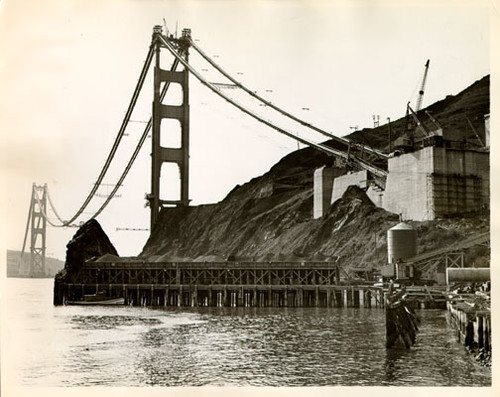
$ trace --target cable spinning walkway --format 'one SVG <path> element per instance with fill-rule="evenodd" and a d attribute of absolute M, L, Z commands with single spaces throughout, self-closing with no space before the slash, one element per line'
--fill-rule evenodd
<path fill-rule="evenodd" d="M 253 111 L 245 107 L 232 98 L 221 91 L 212 83 L 207 80 L 187 62 L 178 55 L 175 49 L 164 36 L 160 36 L 160 39 L 163 44 L 191 73 L 194 76 L 203 84 L 219 96 L 240 110 L 258 121 L 279 132 L 299 142 L 333 156 L 341 157 L 345 159 L 350 158 L 356 164 L 362 168 L 367 170 L 379 177 L 386 177 L 388 172 L 372 165 L 365 161 L 353 156 L 349 156 L 346 152 L 336 149 L 330 147 L 320 143 L 316 143 L 312 141 L 299 136 L 274 124 L 273 122 L 262 117 Z M 299 119 L 293 117 L 294 120 L 298 121 L 302 124 L 310 127 L 311 125 Z M 345 144 L 349 144 L 348 140 L 336 137 L 341 142 Z M 235 80 L 230 78 L 234 82 L 241 87 L 244 87 Z M 257 95 L 245 88 L 245 91 L 252 93 L 252 97 Z M 280 113 L 284 113 L 288 114 L 280 109 Z M 265 104 L 269 102 L 264 100 Z M 273 105 L 274 108 L 278 108 Z"/>
<path fill-rule="evenodd" d="M 190 40 L 190 45 L 208 62 L 218 71 L 235 85 L 236 87 L 241 89 L 267 106 L 277 111 L 283 115 L 331 139 L 348 146 L 354 143 L 345 138 L 336 136 L 305 121 L 296 117 L 290 113 L 275 105 L 271 102 L 266 100 L 255 92 L 249 89 L 226 72 L 216 63 L 191 39 Z M 388 158 L 388 154 L 381 152 L 368 147 L 364 150 L 379 157 Z"/>

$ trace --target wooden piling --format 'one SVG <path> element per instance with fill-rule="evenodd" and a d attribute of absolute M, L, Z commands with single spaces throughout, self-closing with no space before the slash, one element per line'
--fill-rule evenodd
<path fill-rule="evenodd" d="M 354 287 L 351 287 L 352 294 L 353 298 L 353 307 L 358 308 L 360 307 L 360 290 L 354 290 Z"/>
<path fill-rule="evenodd" d="M 240 263 L 236 262 L 212 263 L 146 263 L 116 262 L 108 264 L 102 261 L 98 263 L 86 262 L 80 274 L 78 282 L 66 283 L 62 280 L 57 280 L 54 284 L 54 304 L 61 304 L 70 297 L 81 300 L 85 294 L 91 294 L 104 289 L 108 291 L 107 295 L 125 298 L 126 304 L 169 307 L 174 306 L 279 307 L 384 307 L 383 290 L 372 287 L 340 284 L 337 265 L 330 263 L 281 263 Z M 483 322 L 483 335 L 486 326 Z M 475 329 L 476 333 L 479 338 L 479 330 Z M 97 277 L 97 269 L 101 269 Z"/>
<path fill-rule="evenodd" d="M 387 292 L 386 313 L 386 347 L 391 348 L 400 344 L 408 349 L 416 342 L 416 332 L 419 330 L 417 324 L 418 320 L 412 309 L 406 305 L 405 298 L 404 299 L 405 293 L 404 289 L 400 291 L 396 291 L 392 283 L 391 283 Z"/>
<path fill-rule="evenodd" d="M 483 349 L 487 352 L 491 352 L 491 345 L 490 312 L 474 310 L 471 306 L 461 302 L 447 302 L 447 307 L 451 320 L 452 324 L 456 330 L 456 334 L 457 340 L 466 346 L 470 347 L 474 350 L 476 348 Z"/>

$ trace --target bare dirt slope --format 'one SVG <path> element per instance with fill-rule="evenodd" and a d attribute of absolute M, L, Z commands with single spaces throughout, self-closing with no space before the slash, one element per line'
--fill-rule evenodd
<path fill-rule="evenodd" d="M 313 195 L 312 184 L 314 168 L 334 164 L 334 159 L 309 147 L 292 153 L 284 158 L 267 173 L 243 185 L 236 187 L 221 203 L 184 208 L 169 208 L 162 211 L 158 222 L 140 256 L 155 260 L 295 260 L 337 260 L 345 267 L 378 267 L 386 263 L 386 233 L 388 229 L 398 223 L 398 216 L 376 207 L 359 188 L 351 187 L 341 199 L 331 205 L 327 215 L 317 220 L 312 219 Z M 470 124 L 474 126 L 479 135 L 484 139 L 484 114 L 489 113 L 489 75 L 460 93 L 433 104 L 426 109 L 447 128 L 452 128 L 465 139 L 476 139 Z M 428 222 L 411 222 L 418 232 L 419 240 L 419 253 L 429 251 L 448 243 L 460 241 L 474 234 L 489 231 L 489 214 L 484 214 L 473 218 L 463 219 L 451 219 Z M 373 147 L 383 149 L 388 146 L 386 126 L 354 133 L 352 137 Z M 486 247 L 470 249 L 467 259 L 470 265 L 488 263 L 489 251 Z M 393 123 L 393 138 L 399 136 L 404 129 L 405 121 L 401 119 Z"/>

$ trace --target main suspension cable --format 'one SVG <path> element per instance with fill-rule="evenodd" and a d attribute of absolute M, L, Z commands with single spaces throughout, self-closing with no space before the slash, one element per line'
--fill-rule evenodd
<path fill-rule="evenodd" d="M 143 145 L 152 126 L 152 116 L 148 122 L 140 139 L 127 165 L 120 178 L 111 192 L 105 201 L 102 205 L 98 210 L 90 219 L 96 218 L 104 209 L 109 203 L 116 193 L 118 189 L 122 184 L 139 153 Z M 160 102 L 162 102 L 166 95 L 168 89 L 170 85 L 170 81 L 166 81 L 164 85 L 160 94 Z M 179 59 L 175 58 L 170 71 L 175 71 L 179 63 Z"/>
<path fill-rule="evenodd" d="M 142 70 L 138 81 L 128 108 L 117 136 L 110 152 L 93 188 L 80 208 L 71 219 L 67 221 L 63 221 L 58 217 L 63 222 L 63 226 L 69 226 L 74 220 L 78 218 L 87 206 L 95 194 L 101 183 L 115 155 L 131 116 L 144 82 L 153 56 L 153 44 L 151 44 Z"/>
<path fill-rule="evenodd" d="M 186 61 L 179 55 L 177 53 L 171 44 L 163 36 L 159 36 L 161 41 L 170 52 L 204 85 L 231 104 L 260 122 L 278 131 L 283 134 L 292 138 L 306 145 L 313 147 L 330 155 L 339 156 L 345 158 L 349 157 L 345 152 L 329 147 L 323 144 L 319 144 L 300 137 L 289 131 L 277 126 L 270 121 L 263 118 L 254 112 L 246 108 L 242 105 L 222 92 L 204 78 Z M 364 168 L 369 170 L 378 176 L 385 177 L 387 172 L 356 158 L 352 159 Z"/>
<path fill-rule="evenodd" d="M 96 218 L 107 206 L 116 193 L 119 188 L 122 184 L 136 159 L 152 127 L 152 118 L 150 118 L 133 153 L 119 179 L 113 189 L 99 209 L 94 214 L 90 219 Z M 47 221 L 51 225 L 55 227 L 73 226 L 75 225 L 69 225 L 69 221 L 67 222 L 63 221 L 56 211 L 47 188 L 47 195 L 49 199 L 49 203 L 56 216 L 62 223 L 62 225 L 54 224 L 43 210 L 41 211 L 42 215 Z M 166 82 L 160 94 L 160 101 L 163 101 L 171 82 Z M 170 71 L 175 71 L 179 63 L 178 59 L 175 58 Z M 41 208 L 41 204 L 38 197 L 35 197 Z"/>
<path fill-rule="evenodd" d="M 21 253 L 19 261 L 19 268 L 22 264 L 22 262 L 25 250 L 27 238 L 28 231 L 32 213 L 33 205 L 33 201 L 31 200 L 29 208 L 29 212 L 27 221 L 26 226 Z"/>
<path fill-rule="evenodd" d="M 248 115 L 271 128 L 304 144 L 315 148 L 328 154 L 352 159 L 355 163 L 379 176 L 386 176 L 387 172 L 355 157 L 350 156 L 343 151 L 299 137 L 293 133 L 282 128 L 256 114 L 225 94 L 213 84 L 204 79 L 176 50 L 162 35 L 158 35 L 160 40 L 175 58 L 171 70 L 175 71 L 179 63 L 183 64 L 198 80 L 212 91 Z M 76 226 L 70 224 L 80 216 L 96 193 L 115 155 L 131 116 L 144 82 L 154 54 L 154 42 L 150 47 L 139 79 L 120 129 L 110 152 L 93 188 L 80 208 L 70 220 L 64 221 L 57 212 L 47 189 L 46 191 L 51 209 L 62 224 L 58 225 L 53 223 L 48 217 L 42 206 L 36 191 L 34 196 L 41 210 L 42 215 L 50 225 L 55 227 Z M 290 114 L 267 101 L 235 80 L 207 56 L 191 39 L 191 44 L 196 51 L 239 88 L 241 88 L 252 96 L 284 115 L 343 144 L 350 144 L 349 140 L 332 135 Z M 136 159 L 143 145 L 152 126 L 152 118 L 150 118 L 138 143 L 121 176 L 106 200 L 90 219 L 96 218 L 110 202 L 123 182 Z M 166 82 L 160 96 L 163 101 L 169 87 L 169 82 Z M 374 150 L 373 153 L 386 157 L 386 155 Z M 23 245 L 23 252 L 26 241 L 26 236 Z"/>
<path fill-rule="evenodd" d="M 59 221 L 64 225 L 61 226 L 64 226 L 65 221 L 60 217 L 53 203 L 50 195 L 49 192 L 48 186 L 46 184 L 45 191 L 46 189 L 46 194 L 48 198 L 49 204 L 52 210 Z"/>
<path fill-rule="evenodd" d="M 49 218 L 39 197 L 38 198 L 38 194 L 35 189 L 34 193 L 34 197 L 38 205 L 42 216 L 51 226 L 56 227 L 71 226 L 73 225 L 59 225 L 52 222 Z"/>
<path fill-rule="evenodd" d="M 193 40 L 189 39 L 192 47 L 208 62 L 223 75 L 238 87 L 242 89 L 250 95 L 266 105 L 277 111 L 283 115 L 290 118 L 295 121 L 340 143 L 347 145 L 351 143 L 348 139 L 336 136 L 305 121 L 280 108 L 257 94 L 256 92 L 249 89 L 226 72 L 195 44 Z M 374 149 L 370 148 L 365 150 L 380 157 L 387 158 L 387 155 Z"/>

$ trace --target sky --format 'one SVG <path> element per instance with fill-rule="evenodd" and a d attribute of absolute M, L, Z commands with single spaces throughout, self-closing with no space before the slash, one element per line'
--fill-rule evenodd
<path fill-rule="evenodd" d="M 497 1 L 431 1 L 410 2 L 368 1 L 202 1 L 123 0 L 119 1 L 1 0 L 0 8 L 0 125 L 3 240 L 0 248 L 21 250 L 31 196 L 32 183 L 47 184 L 58 213 L 65 219 L 70 218 L 81 205 L 96 180 L 118 131 L 148 51 L 153 25 L 166 25 L 171 32 L 189 27 L 197 44 L 228 72 L 250 88 L 291 113 L 338 136 L 349 134 L 353 127 L 373 127 L 372 115 L 379 115 L 381 123 L 403 117 L 408 100 L 415 103 L 426 60 L 430 61 L 423 106 L 457 93 L 491 72 L 490 51 L 494 44 L 490 29 L 498 27 L 499 14 Z M 214 203 L 223 199 L 233 188 L 263 174 L 285 155 L 297 149 L 296 142 L 252 120 L 217 97 L 190 76 L 190 196 L 192 205 Z M 149 213 L 144 197 L 150 190 L 150 143 L 148 139 L 118 195 L 97 219 L 121 256 L 139 255 L 148 235 L 147 231 L 116 231 L 117 228 L 149 228 Z M 152 89 L 150 72 L 126 137 L 104 182 L 114 184 L 137 142 L 151 110 Z M 64 260 L 66 245 L 77 229 L 48 227 L 47 255 Z M 167 194 L 176 194 L 177 185 L 175 172 L 166 180 Z M 79 221 L 87 220 L 101 204 L 102 199 L 93 201 Z M 164 49 L 161 64 L 169 68 L 173 58 Z M 192 50 L 190 61 L 201 70 L 205 67 Z M 206 77 L 211 81 L 225 81 L 209 71 Z M 98 192 L 104 196 L 110 189 L 104 185 Z"/>

